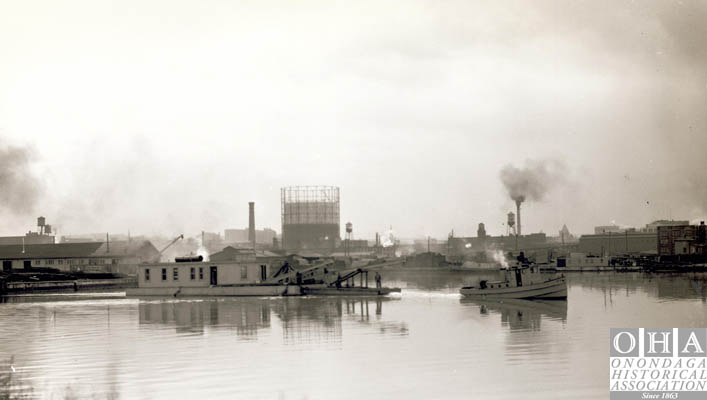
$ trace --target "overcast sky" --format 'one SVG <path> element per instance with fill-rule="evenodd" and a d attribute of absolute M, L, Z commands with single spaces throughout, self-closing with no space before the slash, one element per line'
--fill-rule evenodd
<path fill-rule="evenodd" d="M 353 221 L 355 237 L 368 237 L 391 226 L 400 237 L 472 235 L 481 221 L 490 234 L 505 233 L 505 214 L 515 208 L 499 177 L 504 166 L 546 161 L 561 166 L 561 177 L 542 199 L 523 204 L 523 232 L 541 231 L 555 235 L 565 222 L 573 233 L 590 232 L 594 226 L 613 222 L 639 227 L 657 218 L 705 219 L 707 207 L 707 2 L 701 1 L 269 1 L 27 1 L 0 1 L 0 164 L 4 170 L 0 198 L 0 234 L 18 234 L 31 228 L 40 213 L 59 228 L 59 234 L 103 231 L 179 235 L 248 225 L 247 201 L 256 201 L 256 225 L 280 229 L 279 187 L 293 185 L 338 185 L 341 189 L 342 222 Z"/>

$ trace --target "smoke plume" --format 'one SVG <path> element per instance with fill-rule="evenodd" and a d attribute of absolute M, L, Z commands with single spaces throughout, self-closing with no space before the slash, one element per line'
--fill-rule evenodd
<path fill-rule="evenodd" d="M 556 184 L 565 181 L 565 167 L 562 162 L 555 160 L 526 160 L 525 164 L 523 168 L 518 168 L 512 165 L 507 165 L 501 170 L 500 175 L 502 181 L 510 197 L 517 203 L 523 203 L 525 200 L 538 201 L 542 200 L 548 191 Z"/>
<path fill-rule="evenodd" d="M 487 256 L 491 255 L 491 257 L 496 263 L 500 264 L 503 269 L 509 269 L 509 264 L 503 251 L 496 249 L 487 249 L 486 252 Z"/>
<path fill-rule="evenodd" d="M 31 171 L 30 166 L 33 153 L 30 148 L 12 146 L 5 144 L 0 138 L 0 211 L 5 211 L 17 214 L 28 214 L 33 210 L 38 198 L 39 192 L 39 180 L 35 177 Z"/>

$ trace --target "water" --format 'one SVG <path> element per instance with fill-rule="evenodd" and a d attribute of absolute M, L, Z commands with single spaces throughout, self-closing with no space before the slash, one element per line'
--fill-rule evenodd
<path fill-rule="evenodd" d="M 72 399 L 77 398 L 116 399 L 192 398 L 215 399 L 348 399 L 375 398 L 412 399 L 524 398 L 601 399 L 608 398 L 608 335 L 610 327 L 707 327 L 707 274 L 658 275 L 593 273 L 568 275 L 570 296 L 566 302 L 535 302 L 519 301 L 479 303 L 460 298 L 457 288 L 477 280 L 483 275 L 466 273 L 418 273 L 406 276 L 387 273 L 383 283 L 403 287 L 403 295 L 386 299 L 364 298 L 280 298 L 130 299 L 118 294 L 90 295 L 64 295 L 5 298 L 0 306 L 0 398 Z"/>

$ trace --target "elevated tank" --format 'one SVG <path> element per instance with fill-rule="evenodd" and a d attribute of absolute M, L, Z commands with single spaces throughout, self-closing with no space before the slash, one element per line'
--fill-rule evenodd
<path fill-rule="evenodd" d="M 515 215 L 513 212 L 509 212 L 508 215 L 507 223 L 509 227 L 511 227 L 515 226 Z"/>

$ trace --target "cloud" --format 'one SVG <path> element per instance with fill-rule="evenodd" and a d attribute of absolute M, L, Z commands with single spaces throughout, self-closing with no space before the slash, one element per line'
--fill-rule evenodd
<path fill-rule="evenodd" d="M 33 211 L 40 194 L 41 181 L 35 175 L 31 168 L 34 160 L 34 153 L 33 149 L 29 147 L 17 146 L 8 144 L 5 139 L 0 137 L 0 211 L 13 214 L 26 215 Z"/>

